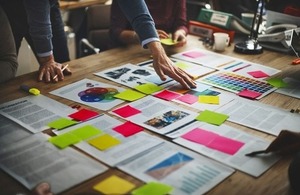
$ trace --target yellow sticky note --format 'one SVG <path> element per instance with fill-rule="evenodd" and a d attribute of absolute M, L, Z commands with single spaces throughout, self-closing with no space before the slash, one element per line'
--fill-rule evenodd
<path fill-rule="evenodd" d="M 173 189 L 173 187 L 162 183 L 156 182 L 150 182 L 146 184 L 137 189 L 132 192 L 132 195 L 163 195 L 170 194 L 170 193 Z"/>
<path fill-rule="evenodd" d="M 117 139 L 108 134 L 103 134 L 105 135 L 102 135 L 98 137 L 92 139 L 88 141 L 88 143 L 97 148 L 100 150 L 105 150 L 109 148 L 119 144 L 121 143 L 120 140 Z"/>
<path fill-rule="evenodd" d="M 55 145 L 56 146 L 62 149 L 64 149 L 64 148 L 69 146 L 70 145 L 77 143 L 81 141 L 81 139 L 77 137 L 76 136 L 69 133 L 65 133 L 63 134 L 49 138 L 48 141 Z"/>
<path fill-rule="evenodd" d="M 177 43 L 178 42 L 174 41 L 170 38 L 165 38 L 167 39 L 160 39 L 161 43 L 165 45 L 176 45 Z"/>
<path fill-rule="evenodd" d="M 129 101 L 134 101 L 146 96 L 145 94 L 129 89 L 127 90 L 126 90 L 115 95 L 113 96 L 116 98 L 117 98 Z"/>
<path fill-rule="evenodd" d="M 60 118 L 58 119 L 53 121 L 47 124 L 47 126 L 48 126 L 55 129 L 59 130 L 73 125 L 79 123 L 76 121 L 74 121 L 70 119 L 64 118 Z"/>
<path fill-rule="evenodd" d="M 220 125 L 226 121 L 229 117 L 230 116 L 220 113 L 215 112 L 213 111 L 205 110 L 201 112 L 196 118 L 196 120 L 205 122 L 216 125 Z"/>
<path fill-rule="evenodd" d="M 70 133 L 83 140 L 87 139 L 98 134 L 102 133 L 102 131 L 91 125 L 87 125 L 83 126 L 79 128 L 73 130 L 68 133 Z"/>
<path fill-rule="evenodd" d="M 191 66 L 183 62 L 176 62 L 175 65 L 176 66 L 180 68 L 180 69 L 187 70 L 189 68 L 191 68 Z"/>
<path fill-rule="evenodd" d="M 201 95 L 198 97 L 198 101 L 201 103 L 214 104 L 219 104 L 219 96 L 202 95 Z"/>
<path fill-rule="evenodd" d="M 134 184 L 115 175 L 112 175 L 101 182 L 92 187 L 94 188 L 94 189 L 104 194 L 121 194 L 128 194 L 128 192 L 132 190 L 135 186 Z"/>
<path fill-rule="evenodd" d="M 140 85 L 133 87 L 137 90 L 141 92 L 150 95 L 148 94 L 152 94 L 163 89 L 161 86 L 158 86 L 152 83 L 148 83 Z"/>

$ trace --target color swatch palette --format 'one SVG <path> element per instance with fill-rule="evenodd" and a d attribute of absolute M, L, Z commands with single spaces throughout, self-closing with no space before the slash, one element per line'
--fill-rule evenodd
<path fill-rule="evenodd" d="M 229 91 L 234 93 L 238 93 L 246 89 L 250 91 L 256 92 L 262 94 L 257 98 L 260 98 L 275 90 L 276 88 L 264 81 L 251 78 L 236 74 L 230 72 L 218 71 L 218 72 L 205 76 L 198 80 L 198 81 Z"/>

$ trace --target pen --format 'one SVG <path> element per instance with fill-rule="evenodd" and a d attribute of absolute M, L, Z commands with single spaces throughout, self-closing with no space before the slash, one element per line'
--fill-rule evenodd
<path fill-rule="evenodd" d="M 251 64 L 247 64 L 249 65 L 246 65 L 242 67 L 232 70 L 234 72 L 235 72 L 248 67 L 252 65 Z"/>
<path fill-rule="evenodd" d="M 61 69 L 62 73 L 68 66 L 68 64 L 67 64 Z M 53 80 L 57 78 L 58 76 L 58 74 L 56 74 L 53 78 Z"/>
<path fill-rule="evenodd" d="M 250 157 L 254 156 L 258 154 L 269 153 L 265 150 L 258 150 L 260 151 L 256 151 L 249 153 L 245 154 L 245 156 L 249 156 Z"/>

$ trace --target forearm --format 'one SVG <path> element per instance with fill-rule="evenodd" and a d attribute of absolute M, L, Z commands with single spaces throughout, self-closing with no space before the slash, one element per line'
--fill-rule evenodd
<path fill-rule="evenodd" d="M 136 31 L 129 30 L 125 30 L 121 32 L 119 37 L 119 41 L 122 42 L 122 43 L 127 45 L 128 44 L 138 44 L 140 42 L 139 39 L 138 35 L 134 32 Z"/>

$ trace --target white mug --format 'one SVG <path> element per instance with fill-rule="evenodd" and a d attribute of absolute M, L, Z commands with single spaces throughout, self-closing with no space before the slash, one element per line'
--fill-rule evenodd
<path fill-rule="evenodd" d="M 228 34 L 227 33 L 219 32 L 215 32 L 217 33 L 213 33 L 214 39 L 214 50 L 217 51 L 224 51 L 225 49 L 225 47 L 227 47 L 229 43 L 230 39 Z"/>

